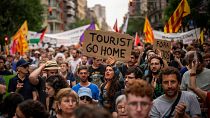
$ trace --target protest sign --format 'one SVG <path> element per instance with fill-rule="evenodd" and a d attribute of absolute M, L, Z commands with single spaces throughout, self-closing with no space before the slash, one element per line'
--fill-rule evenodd
<path fill-rule="evenodd" d="M 183 41 L 183 44 L 191 44 L 193 40 L 195 40 L 199 38 L 200 36 L 200 28 L 197 28 L 186 32 L 180 33 L 166 33 L 159 31 L 153 30 L 154 38 L 157 39 L 162 39 L 170 41 L 172 40 L 177 41 L 181 41 L 179 40 Z"/>
<path fill-rule="evenodd" d="M 171 45 L 171 41 L 163 40 L 155 40 L 154 47 L 153 47 L 155 51 L 159 50 L 161 53 L 162 54 L 162 58 L 169 62 L 170 60 L 170 55 Z"/>
<path fill-rule="evenodd" d="M 130 59 L 132 47 L 133 45 L 133 37 L 132 37 L 127 34 L 122 34 L 114 32 L 103 31 L 95 30 L 86 30 L 84 36 L 85 38 L 83 44 L 83 48 L 84 54 L 85 54 L 91 57 L 97 57 L 105 59 L 109 57 L 109 56 L 113 56 L 116 60 L 127 61 Z"/>

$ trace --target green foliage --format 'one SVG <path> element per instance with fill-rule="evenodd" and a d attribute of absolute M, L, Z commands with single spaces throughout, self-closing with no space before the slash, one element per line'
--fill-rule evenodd
<path fill-rule="evenodd" d="M 187 0 L 190 7 L 191 12 L 190 15 L 186 16 L 183 21 L 183 26 L 188 26 L 189 21 L 191 20 L 195 21 L 194 22 L 195 27 L 204 27 L 208 28 L 210 25 L 210 1 L 208 0 L 207 10 L 206 13 L 201 13 L 199 8 L 201 7 L 201 4 L 203 0 Z M 164 21 L 168 21 L 170 17 L 173 13 L 177 7 L 181 0 L 169 0 L 168 6 L 165 10 L 164 15 L 165 13 Z"/>
<path fill-rule="evenodd" d="M 130 34 L 131 36 L 135 36 L 135 33 L 138 32 L 141 34 L 140 32 L 142 32 L 144 27 L 144 19 L 140 18 L 132 18 L 132 16 L 129 18 L 127 30 L 127 34 Z"/>
<path fill-rule="evenodd" d="M 80 27 L 91 23 L 91 20 L 87 19 L 79 20 L 77 17 L 76 22 L 69 24 L 69 29 L 72 29 Z"/>
<path fill-rule="evenodd" d="M 43 16 L 44 8 L 42 4 L 41 6 L 40 0 L 0 0 L 0 13 L 1 11 L 0 20 L 0 40 L 2 40 L 5 35 L 7 35 L 11 38 L 18 30 L 21 26 L 26 19 L 28 23 L 28 29 L 33 31 L 37 31 L 40 30 L 43 23 Z"/>

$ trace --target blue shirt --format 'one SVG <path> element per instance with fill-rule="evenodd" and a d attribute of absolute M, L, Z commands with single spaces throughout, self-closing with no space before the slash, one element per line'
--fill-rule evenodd
<path fill-rule="evenodd" d="M 92 94 L 92 98 L 96 100 L 100 99 L 99 98 L 99 91 L 98 86 L 92 83 L 88 86 L 87 87 L 91 89 Z M 72 88 L 77 94 L 78 92 L 78 90 L 82 87 L 84 87 L 79 84 L 81 83 L 79 83 L 72 87 Z"/>

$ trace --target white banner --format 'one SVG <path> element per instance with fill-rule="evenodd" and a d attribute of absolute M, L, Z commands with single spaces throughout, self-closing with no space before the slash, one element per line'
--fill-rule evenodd
<path fill-rule="evenodd" d="M 196 28 L 198 29 L 191 30 L 187 32 L 181 33 L 166 33 L 154 30 L 153 31 L 155 40 L 156 39 L 157 39 L 170 40 L 168 41 L 175 40 L 173 41 L 183 40 L 184 45 L 185 44 L 189 44 L 193 42 L 192 41 L 199 38 L 200 36 L 200 28 Z"/>
<path fill-rule="evenodd" d="M 61 33 L 49 34 L 45 34 L 44 37 L 42 46 L 38 46 L 37 44 L 31 44 L 30 47 L 31 49 L 36 48 L 46 48 L 50 46 L 53 47 L 58 47 L 62 45 L 67 46 L 73 45 L 74 44 L 78 44 L 80 40 L 80 37 L 84 31 L 88 28 L 89 24 L 78 28 L 77 28 L 67 31 Z M 34 38 L 33 36 L 36 35 L 36 32 L 34 32 L 30 31 L 29 34 L 29 39 Z"/>

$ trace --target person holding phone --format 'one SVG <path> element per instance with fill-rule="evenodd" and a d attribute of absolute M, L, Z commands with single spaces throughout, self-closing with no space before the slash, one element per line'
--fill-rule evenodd
<path fill-rule="evenodd" d="M 35 87 L 30 84 L 29 79 L 29 62 L 26 61 L 22 58 L 17 62 L 16 67 L 17 71 L 17 75 L 13 78 L 9 80 L 8 91 L 9 92 L 16 92 L 20 94 L 24 97 L 25 101 L 27 99 L 32 99 L 36 100 L 37 99 L 37 95 L 36 92 L 37 94 Z"/>

